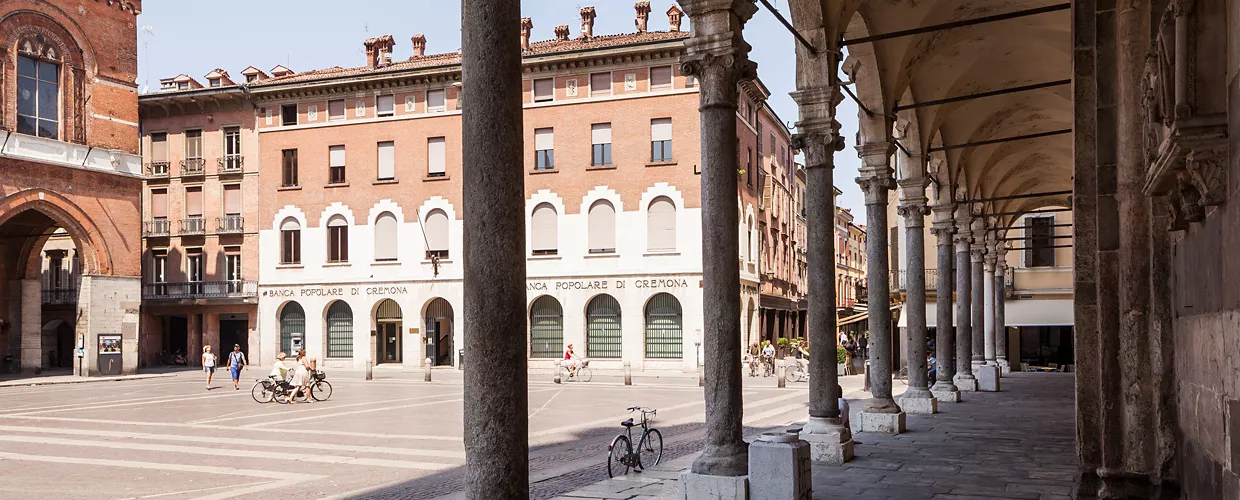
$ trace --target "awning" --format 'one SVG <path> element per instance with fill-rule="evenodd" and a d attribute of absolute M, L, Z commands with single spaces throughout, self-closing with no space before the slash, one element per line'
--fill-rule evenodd
<path fill-rule="evenodd" d="M 1068 299 L 1056 299 L 1038 300 L 1034 299 L 1020 300 L 1010 300 L 1005 301 L 1005 324 L 1010 327 L 1027 326 L 1070 326 L 1074 324 L 1073 301 Z M 937 322 L 937 307 L 935 302 L 927 302 L 927 327 L 935 327 Z M 907 327 L 907 314 L 902 314 L 899 320 L 897 327 Z M 953 321 L 956 321 L 955 308 L 953 304 Z"/>
<path fill-rule="evenodd" d="M 784 297 L 762 294 L 760 297 L 760 308 L 789 311 L 797 311 L 796 303 L 792 300 Z"/>
<path fill-rule="evenodd" d="M 866 320 L 868 319 L 868 312 L 863 312 L 854 315 L 839 319 L 837 323 L 837 327 L 845 326 L 854 323 Z M 892 311 L 899 309 L 903 312 L 903 304 L 897 304 L 890 307 Z M 902 319 L 905 315 L 905 314 L 900 314 Z"/>

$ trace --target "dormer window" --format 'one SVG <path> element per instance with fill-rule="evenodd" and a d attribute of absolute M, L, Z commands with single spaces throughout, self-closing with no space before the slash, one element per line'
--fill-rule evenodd
<path fill-rule="evenodd" d="M 208 79 L 209 85 L 211 87 L 220 87 L 223 81 L 219 78 L 210 78 L 212 79 Z"/>
<path fill-rule="evenodd" d="M 179 82 L 176 87 L 180 90 L 188 90 L 190 86 L 189 82 L 185 81 L 187 82 Z"/>
<path fill-rule="evenodd" d="M 18 133 L 54 139 L 59 139 L 58 115 L 59 97 L 59 64 L 25 56 L 18 56 L 17 108 L 18 118 Z"/>
<path fill-rule="evenodd" d="M 258 75 L 256 74 L 249 74 L 244 76 L 246 76 L 246 83 L 250 83 L 254 82 L 258 80 Z"/>

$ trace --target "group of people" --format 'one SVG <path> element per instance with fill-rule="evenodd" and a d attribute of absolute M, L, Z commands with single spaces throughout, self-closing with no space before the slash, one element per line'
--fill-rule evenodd
<path fill-rule="evenodd" d="M 278 353 L 270 376 L 282 381 L 288 381 L 295 389 L 290 399 L 290 403 L 303 391 L 308 393 L 314 368 L 306 354 L 305 349 L 300 349 L 297 353 L 295 364 L 290 367 L 286 361 L 287 354 L 283 352 Z M 235 390 L 240 390 L 239 382 L 241 373 L 248 370 L 248 361 L 239 344 L 234 344 L 233 350 L 228 354 L 228 367 Z M 213 352 L 211 346 L 203 346 L 203 352 L 201 360 L 206 377 L 206 390 L 213 390 L 212 379 L 217 366 L 217 357 Z M 313 398 L 305 398 L 309 402 L 313 402 Z"/>
<path fill-rule="evenodd" d="M 856 339 L 846 333 L 840 332 L 839 345 L 845 349 L 846 360 L 843 375 L 855 375 L 857 370 L 853 360 L 857 358 L 865 359 L 868 349 L 868 337 L 865 335 L 857 335 Z"/>
<path fill-rule="evenodd" d="M 238 343 L 234 345 L 233 350 L 228 357 L 228 366 L 234 386 L 234 390 L 239 390 L 239 381 L 241 372 L 248 369 L 248 362 Z M 211 345 L 203 346 L 203 352 L 201 361 L 206 377 L 206 390 L 210 391 L 213 387 L 211 384 L 217 363 L 217 357 L 212 351 Z"/>

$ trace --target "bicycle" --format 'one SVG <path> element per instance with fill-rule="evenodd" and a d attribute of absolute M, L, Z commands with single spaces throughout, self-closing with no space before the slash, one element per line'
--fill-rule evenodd
<path fill-rule="evenodd" d="M 590 382 L 592 379 L 592 371 L 589 367 L 589 360 L 582 360 L 581 364 L 577 369 L 575 375 L 571 369 L 571 365 L 562 363 L 559 369 L 561 370 L 561 380 L 566 382 L 574 379 L 579 382 Z"/>
<path fill-rule="evenodd" d="M 251 391 L 253 399 L 258 403 L 267 403 L 273 401 L 282 404 L 287 404 L 291 399 L 290 395 L 294 392 L 294 387 L 287 380 L 278 380 L 271 376 L 257 380 Z M 325 379 L 327 374 L 320 370 L 316 370 L 311 375 L 312 380 L 308 391 L 300 391 L 298 400 L 305 402 L 309 396 L 316 401 L 326 401 L 331 397 L 333 388 Z"/>
<path fill-rule="evenodd" d="M 785 377 L 788 382 L 796 382 L 807 381 L 809 377 L 809 374 L 803 366 L 799 363 L 794 362 L 794 363 L 785 369 Z"/>
<path fill-rule="evenodd" d="M 663 452 L 663 443 L 660 431 L 649 425 L 658 411 L 653 409 L 644 409 L 638 406 L 628 408 L 629 412 L 641 411 L 641 420 L 640 424 L 635 423 L 632 416 L 620 424 L 625 427 L 625 433 L 617 435 L 608 447 L 608 459 L 607 463 L 609 478 L 613 478 L 618 475 L 626 475 L 631 468 L 640 473 L 644 468 L 656 466 L 661 460 Z M 640 425 L 643 430 L 639 438 L 636 453 L 633 448 L 631 432 L 635 425 Z"/>

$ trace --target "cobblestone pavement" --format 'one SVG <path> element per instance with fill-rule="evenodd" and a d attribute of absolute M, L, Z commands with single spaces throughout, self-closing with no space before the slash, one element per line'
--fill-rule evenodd
<path fill-rule="evenodd" d="M 376 371 L 376 381 L 364 381 L 358 372 L 328 372 L 336 391 L 328 402 L 295 405 L 257 404 L 248 392 L 256 377 L 267 372 L 256 367 L 243 376 L 242 390 L 234 391 L 225 371 L 217 374 L 212 391 L 204 390 L 201 372 L 183 371 L 166 378 L 57 385 L 0 387 L 0 498 L 116 499 L 253 498 L 433 498 L 457 495 L 463 485 L 462 392 L 459 372 L 435 371 L 435 382 L 422 382 L 420 373 Z M 702 394 L 695 377 L 635 378 L 635 386 L 626 387 L 619 376 L 598 373 L 592 383 L 554 384 L 533 375 L 530 389 L 531 497 L 546 499 L 588 486 L 605 478 L 606 446 L 633 404 L 660 409 L 656 423 L 664 435 L 666 460 L 692 456 L 701 448 L 703 412 Z M 750 432 L 780 426 L 805 418 L 807 393 L 803 382 L 778 390 L 772 377 L 746 380 L 745 413 Z"/>

